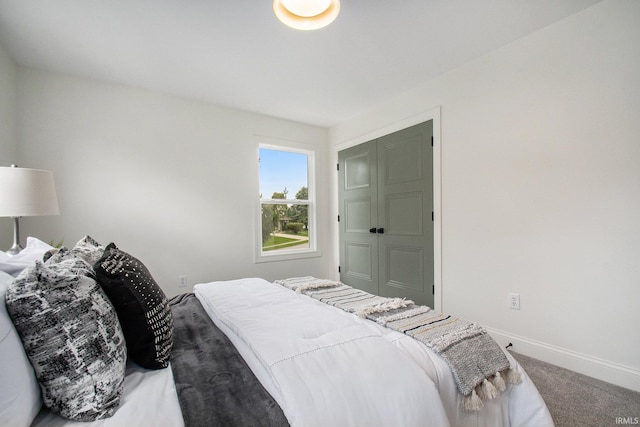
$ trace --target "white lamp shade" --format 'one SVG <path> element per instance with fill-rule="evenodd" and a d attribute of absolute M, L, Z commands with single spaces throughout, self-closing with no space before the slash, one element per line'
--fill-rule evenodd
<path fill-rule="evenodd" d="M 13 217 L 59 215 L 59 209 L 52 171 L 13 167 L 0 167 L 0 217 Z"/>

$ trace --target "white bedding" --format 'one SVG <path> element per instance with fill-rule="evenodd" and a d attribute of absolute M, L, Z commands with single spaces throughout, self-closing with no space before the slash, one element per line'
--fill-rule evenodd
<path fill-rule="evenodd" d="M 183 427 L 184 425 L 173 378 L 171 367 L 157 370 L 147 370 L 133 363 L 128 363 L 120 407 L 112 417 L 92 422 L 82 422 L 65 419 L 45 409 L 41 411 L 32 423 L 32 427 L 113 427 L 136 426 L 173 427 Z"/>
<path fill-rule="evenodd" d="M 261 279 L 242 279 L 196 285 L 194 292 L 213 321 L 232 341 L 261 383 L 280 405 L 292 426 L 431 426 L 488 427 L 511 426 L 552 426 L 553 422 L 545 405 L 530 379 L 513 358 L 506 354 L 522 375 L 522 384 L 509 385 L 499 398 L 486 402 L 481 412 L 465 412 L 459 409 L 460 399 L 453 377 L 444 360 L 425 346 L 409 337 Z M 69 421 L 43 409 L 34 421 L 33 426 L 53 426 L 119 427 L 125 425 L 180 427 L 184 425 L 170 368 L 152 371 L 130 363 L 127 369 L 121 406 L 112 418 L 89 423 Z"/>
<path fill-rule="evenodd" d="M 282 409 L 292 426 L 441 426 L 449 425 L 435 387 L 426 374 L 412 360 L 375 330 L 353 320 L 350 315 L 308 302 L 304 297 L 260 279 L 244 279 L 236 281 L 213 283 L 195 286 L 195 293 L 209 314 L 222 322 L 247 344 L 260 364 L 257 368 L 266 370 L 276 391 Z"/>
<path fill-rule="evenodd" d="M 410 425 L 495 427 L 502 426 L 553 426 L 549 412 L 531 380 L 513 358 L 506 354 L 522 375 L 522 383 L 509 386 L 498 398 L 485 402 L 485 407 L 480 412 L 465 412 L 460 409 L 460 397 L 452 375 L 445 361 L 425 346 L 409 337 L 261 279 L 242 279 L 196 285 L 194 292 L 211 318 L 231 339 L 258 378 L 280 405 L 292 426 L 359 425 Z M 397 390 L 393 384 L 401 384 L 403 390 Z M 360 414 L 355 419 L 351 414 Z"/>

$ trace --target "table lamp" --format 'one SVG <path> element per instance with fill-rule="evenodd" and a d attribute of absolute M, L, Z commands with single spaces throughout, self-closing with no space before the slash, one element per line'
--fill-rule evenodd
<path fill-rule="evenodd" d="M 14 244 L 6 253 L 12 255 L 17 254 L 23 249 L 20 245 L 19 226 L 19 217 L 31 216 L 59 215 L 59 209 L 52 171 L 23 168 L 13 165 L 9 167 L 0 167 L 0 217 L 11 217 L 14 221 Z"/>

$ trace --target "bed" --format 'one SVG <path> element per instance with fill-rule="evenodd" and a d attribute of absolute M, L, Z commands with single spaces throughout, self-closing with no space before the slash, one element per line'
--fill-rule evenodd
<path fill-rule="evenodd" d="M 324 426 L 332 425 L 373 426 L 401 425 L 406 426 L 553 426 L 549 412 L 531 380 L 513 358 L 505 352 L 511 366 L 519 375 L 519 384 L 509 384 L 492 399 L 485 399 L 480 410 L 464 410 L 463 399 L 449 365 L 442 356 L 412 337 L 289 288 L 260 278 L 247 278 L 198 284 L 191 293 L 178 296 L 168 301 L 161 295 L 151 295 L 153 312 L 146 317 L 156 323 L 156 342 L 163 341 L 162 331 L 171 326 L 170 347 L 156 344 L 154 358 L 138 363 L 132 360 L 136 341 L 124 331 L 133 320 L 126 320 L 118 313 L 119 322 L 106 322 L 100 333 L 126 341 L 126 357 L 122 358 L 122 349 L 114 346 L 114 367 L 97 383 L 111 385 L 117 391 L 117 405 L 111 405 L 114 396 L 100 400 L 102 406 L 115 406 L 95 420 L 90 420 L 98 411 L 93 408 L 88 420 L 69 419 L 42 404 L 47 388 L 41 383 L 39 369 L 32 367 L 33 358 L 12 314 L 16 306 L 15 284 L 24 272 L 11 271 L 6 264 L 22 262 L 24 270 L 50 250 L 41 242 L 29 240 L 22 259 L 0 259 L 0 337 L 0 358 L 3 362 L 0 401 L 0 425 L 65 426 L 117 426 L 124 425 L 183 426 L 207 425 Z M 103 247 L 87 236 L 71 250 L 39 264 L 42 269 L 49 263 L 65 263 L 65 284 L 78 275 L 82 276 L 81 286 L 93 287 L 91 307 L 99 307 L 105 296 L 92 282 L 100 281 L 100 271 L 84 268 L 103 260 L 108 252 L 122 256 L 117 248 Z M 113 306 L 116 313 L 119 300 L 109 291 L 104 291 Z M 169 314 L 157 307 L 169 307 Z M 102 364 L 106 358 L 102 356 L 96 363 Z M 76 258 L 88 259 L 85 265 Z"/>

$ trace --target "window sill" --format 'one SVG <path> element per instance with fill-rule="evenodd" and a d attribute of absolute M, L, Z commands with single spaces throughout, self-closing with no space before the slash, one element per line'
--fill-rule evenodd
<path fill-rule="evenodd" d="M 281 251 L 271 254 L 268 252 L 261 252 L 256 254 L 255 259 L 255 263 L 259 263 L 274 262 L 319 257 L 321 256 L 321 252 L 318 250 L 309 249 L 309 250 Z"/>

